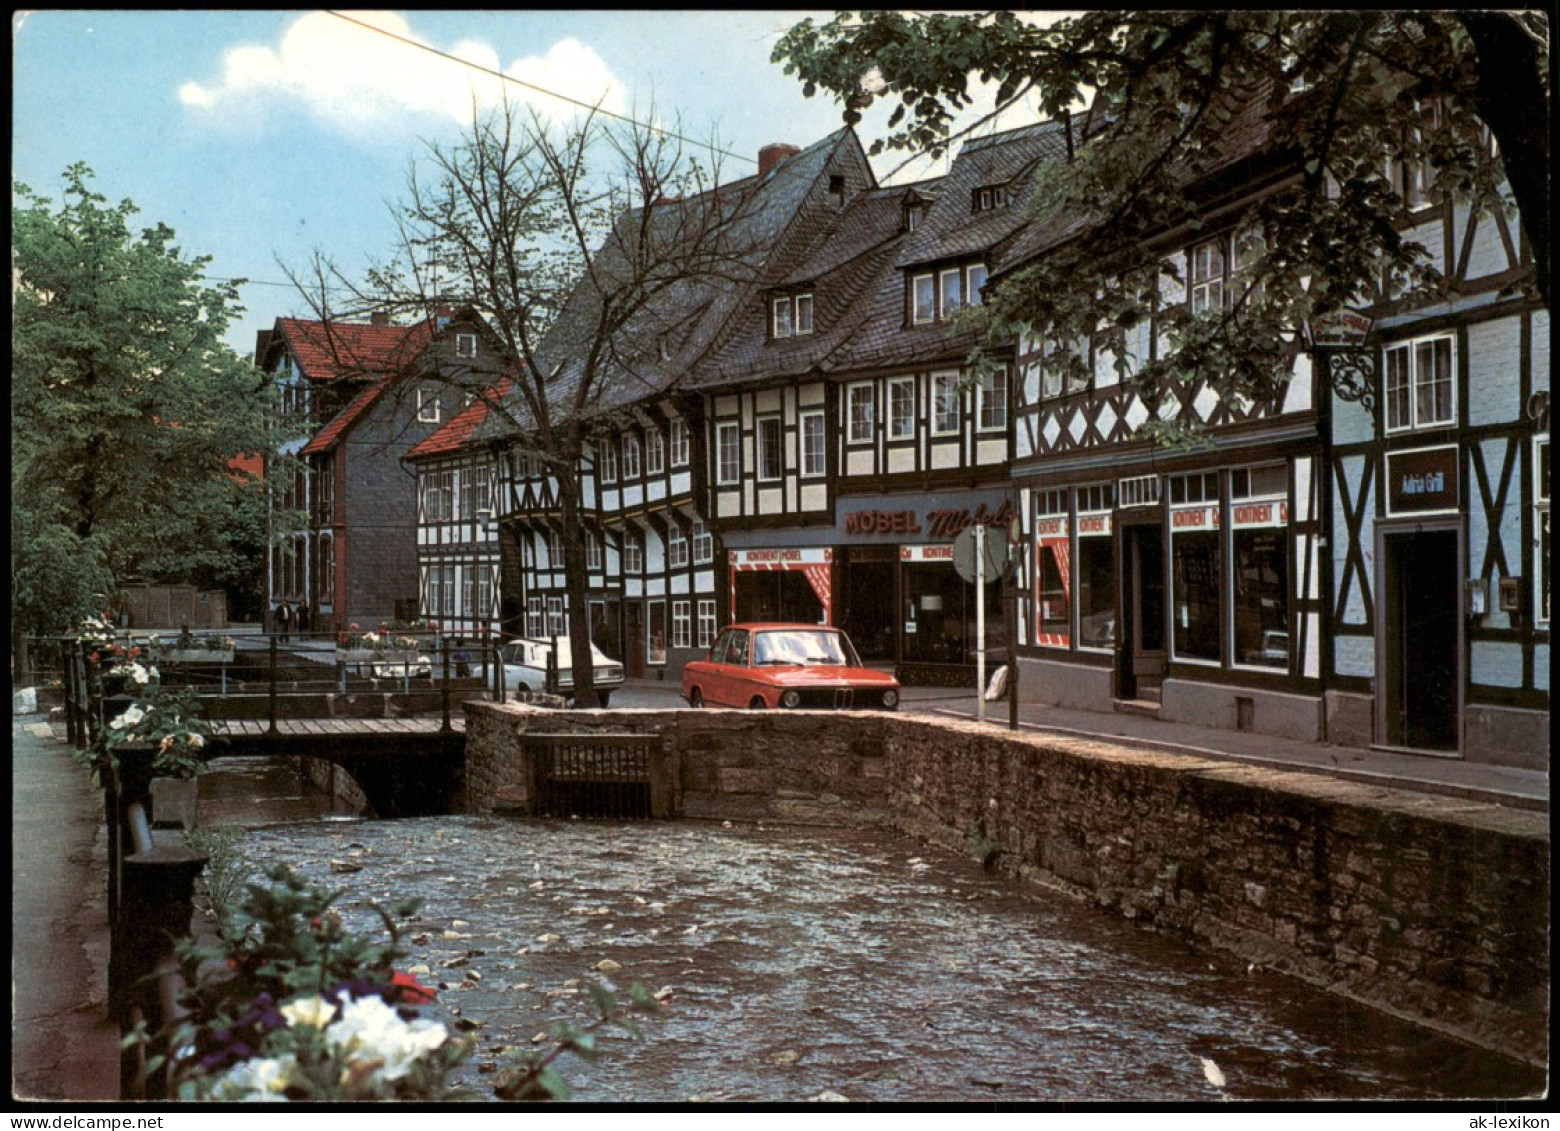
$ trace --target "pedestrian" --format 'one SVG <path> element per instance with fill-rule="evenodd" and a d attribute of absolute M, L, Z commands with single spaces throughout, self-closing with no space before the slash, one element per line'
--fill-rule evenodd
<path fill-rule="evenodd" d="M 307 635 L 311 628 L 312 620 L 312 613 L 308 601 L 300 601 L 296 613 L 296 627 L 301 637 Z"/>
<path fill-rule="evenodd" d="M 455 664 L 455 674 L 457 678 L 469 678 L 471 674 L 471 655 L 462 638 L 456 638 L 453 656 Z"/>
<path fill-rule="evenodd" d="M 292 610 L 290 604 L 284 599 L 278 607 L 275 614 L 276 631 L 280 642 L 289 642 L 289 631 L 292 619 Z"/>

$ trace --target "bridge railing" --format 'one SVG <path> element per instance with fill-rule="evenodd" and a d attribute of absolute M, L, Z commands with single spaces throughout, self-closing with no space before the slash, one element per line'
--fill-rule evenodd
<path fill-rule="evenodd" d="M 176 953 L 177 942 L 190 934 L 194 912 L 194 887 L 209 858 L 180 844 L 159 843 L 154 835 L 155 817 L 152 784 L 155 747 L 124 745 L 117 750 L 117 764 L 104 775 L 109 850 L 108 905 L 110 932 L 108 1005 L 123 1034 L 142 1033 L 146 1039 L 121 1045 L 120 1098 L 128 1100 L 168 1099 L 173 1050 L 167 1046 L 168 1036 L 186 1013 L 181 1003 L 186 988 Z M 156 1069 L 147 1067 L 156 1056 L 162 1057 Z"/>
<path fill-rule="evenodd" d="M 348 700 L 350 714 L 363 714 L 361 696 L 384 695 L 382 710 L 424 715 L 438 713 L 443 732 L 453 732 L 452 713 L 463 699 L 482 695 L 501 702 L 505 697 L 501 652 L 497 640 L 467 642 L 430 633 L 416 637 L 417 648 L 348 648 L 342 634 L 292 632 L 236 634 L 231 648 L 221 650 L 150 648 L 147 639 L 128 634 L 115 642 L 124 653 L 139 648 L 141 661 L 157 665 L 163 685 L 190 688 L 205 702 L 208 719 L 241 717 L 265 723 L 268 734 L 278 734 L 281 719 L 331 716 L 331 703 Z M 104 678 L 114 661 L 102 647 L 67 638 L 59 642 L 65 659 L 61 676 L 69 737 L 81 747 L 91 744 L 103 724 L 105 711 L 114 711 L 114 677 Z M 234 707 L 244 708 L 241 715 L 229 714 Z"/>

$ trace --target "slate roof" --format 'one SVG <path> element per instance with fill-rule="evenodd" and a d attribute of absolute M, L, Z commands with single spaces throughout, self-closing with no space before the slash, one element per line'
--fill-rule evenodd
<path fill-rule="evenodd" d="M 819 253 L 817 235 L 828 223 L 824 195 L 831 172 L 847 178 L 846 200 L 872 185 L 872 173 L 853 131 L 841 129 L 788 158 L 764 176 L 747 177 L 663 210 L 663 222 L 672 226 L 698 216 L 698 209 L 729 209 L 721 237 L 727 258 L 718 269 L 674 281 L 616 337 L 607 375 L 597 383 L 594 405 L 609 407 L 630 404 L 671 388 L 720 345 L 734 315 L 754 302 L 756 292 L 785 278 L 802 257 Z M 592 339 L 601 296 L 588 277 L 570 298 L 539 354 L 545 366 L 559 370 L 551 385 L 554 401 L 566 404 L 582 378 L 582 357 Z M 627 269 L 625 250 L 618 241 L 631 230 L 639 215 L 631 212 L 591 262 L 593 270 L 612 278 Z"/>
<path fill-rule="evenodd" d="M 467 406 L 458 413 L 445 425 L 428 436 L 411 450 L 405 458 L 414 460 L 458 452 L 474 440 L 490 414 L 493 404 L 511 392 L 514 383 L 505 376 L 489 389 L 484 390 Z"/>

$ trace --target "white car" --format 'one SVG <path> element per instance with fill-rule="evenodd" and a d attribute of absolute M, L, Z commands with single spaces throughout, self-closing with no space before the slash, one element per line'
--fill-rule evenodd
<path fill-rule="evenodd" d="M 549 654 L 553 647 L 552 641 L 520 638 L 507 642 L 502 647 L 504 682 L 506 692 L 545 691 Z M 622 686 L 625 677 L 623 664 L 607 656 L 592 643 L 593 683 L 602 706 L 608 705 L 612 690 Z M 570 640 L 560 636 L 557 640 L 557 693 L 572 698 L 573 678 Z"/>
<path fill-rule="evenodd" d="M 412 660 L 390 661 L 375 662 L 372 666 L 373 675 L 377 678 L 429 678 L 433 669 L 428 655 L 420 655 Z"/>

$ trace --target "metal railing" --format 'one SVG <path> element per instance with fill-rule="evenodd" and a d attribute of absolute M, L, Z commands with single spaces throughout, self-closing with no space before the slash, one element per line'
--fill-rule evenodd
<path fill-rule="evenodd" d="M 458 643 L 448 636 L 419 639 L 418 649 L 345 648 L 343 633 L 288 633 L 237 635 L 232 652 L 218 659 L 170 658 L 170 651 L 150 651 L 145 638 L 127 634 L 114 642 L 127 656 L 132 648 L 140 648 L 139 661 L 158 666 L 163 686 L 191 688 L 201 700 L 248 701 L 252 710 L 242 716 L 266 723 L 267 734 L 278 735 L 280 719 L 330 716 L 330 698 L 382 693 L 386 712 L 401 709 L 413 714 L 440 713 L 442 733 L 453 733 L 452 710 L 462 697 L 485 696 L 502 702 L 505 695 L 500 642 Z M 67 735 L 78 748 L 92 745 L 105 723 L 121 710 L 108 670 L 121 658 L 102 645 L 64 637 L 58 640 Z M 206 710 L 207 718 L 235 717 L 218 708 Z"/>
<path fill-rule="evenodd" d="M 120 1096 L 127 1100 L 153 1100 L 169 1098 L 173 1049 L 167 1048 L 168 1036 L 186 1013 L 181 1003 L 186 988 L 176 953 L 177 943 L 191 933 L 194 910 L 194 887 L 209 858 L 182 845 L 158 844 L 153 833 L 152 769 L 157 750 L 149 746 L 120 746 L 115 767 L 102 766 L 109 849 L 108 903 L 110 938 L 107 1003 L 123 1034 L 142 1032 L 149 1039 L 121 1045 Z M 155 1069 L 147 1070 L 152 1058 L 160 1054 L 161 1062 Z"/>

